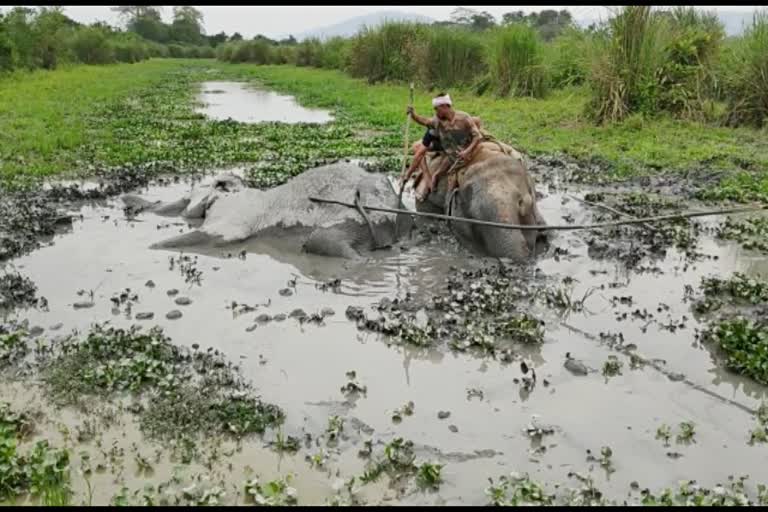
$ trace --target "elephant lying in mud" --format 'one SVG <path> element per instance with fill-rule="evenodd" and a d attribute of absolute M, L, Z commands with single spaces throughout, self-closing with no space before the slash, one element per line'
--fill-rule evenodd
<path fill-rule="evenodd" d="M 546 225 L 538 208 L 534 181 L 528 173 L 522 155 L 505 145 L 506 153 L 495 143 L 484 142 L 479 145 L 471 164 L 459 175 L 458 188 L 451 194 L 446 193 L 448 179 L 443 175 L 434 190 L 421 202 L 417 202 L 417 210 L 488 221 L 522 225 Z M 534 249 L 538 239 L 545 236 L 546 231 L 536 230 L 518 230 L 484 226 L 459 222 L 450 222 L 452 230 L 462 242 L 488 256 L 526 259 Z M 441 156 L 428 157 L 427 165 L 432 169 L 439 167 Z"/>
<path fill-rule="evenodd" d="M 400 223 L 397 227 L 398 236 L 407 235 L 412 225 L 411 217 L 403 214 L 397 215 L 366 211 L 367 222 L 356 209 L 336 205 L 311 203 L 307 197 L 314 196 L 352 203 L 358 191 L 360 204 L 391 208 L 400 208 L 398 196 L 385 175 L 370 173 L 355 164 L 336 163 L 306 171 L 280 186 L 267 190 L 247 188 L 237 176 L 226 174 L 217 176 L 209 187 L 204 187 L 190 196 L 168 203 L 152 203 L 134 195 L 126 195 L 121 198 L 126 206 L 133 211 L 149 211 L 163 215 L 180 215 L 188 219 L 205 219 L 197 230 L 168 239 L 152 246 L 157 249 L 181 249 L 197 247 L 217 247 L 254 238 L 267 237 L 277 238 L 296 237 L 301 240 L 303 251 L 320 255 L 355 258 L 373 248 L 385 247 L 394 243 L 395 223 Z"/>

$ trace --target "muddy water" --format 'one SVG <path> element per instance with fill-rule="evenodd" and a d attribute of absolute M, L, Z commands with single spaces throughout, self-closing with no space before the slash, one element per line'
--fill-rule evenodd
<path fill-rule="evenodd" d="M 752 484 L 768 481 L 767 448 L 746 445 L 754 420 L 747 410 L 756 408 L 766 389 L 723 370 L 714 353 L 694 341 L 695 322 L 683 297 L 686 283 L 698 287 L 701 276 L 742 271 L 752 275 L 768 274 L 768 264 L 734 246 L 702 238 L 701 250 L 718 258 L 685 267 L 682 254 L 672 251 L 657 264 L 663 275 L 627 273 L 617 261 L 596 261 L 588 257 L 585 232 L 565 232 L 552 242 L 571 251 L 568 257 L 541 256 L 534 265 L 542 271 L 538 279 L 575 278 L 574 298 L 579 298 L 590 288 L 606 284 L 586 301 L 587 311 L 547 323 L 546 343 L 528 353 L 540 382 L 530 395 L 520 391 L 520 367 L 436 348 L 419 350 L 387 345 L 386 340 L 356 330 L 343 314 L 348 305 L 369 306 L 381 298 L 411 294 L 426 295 L 439 289 L 451 265 L 467 268 L 484 263 L 452 243 L 434 242 L 381 253 L 363 263 L 291 253 L 287 241 L 265 240 L 197 256 L 196 267 L 203 272 L 201 285 L 186 283 L 177 266 L 169 270 L 169 259 L 178 253 L 147 250 L 150 245 L 191 228 L 177 219 L 144 214 L 134 221 L 125 220 L 117 200 L 83 207 L 72 232 L 57 237 L 52 245 L 15 261 L 15 266 L 36 282 L 51 311 L 22 311 L 19 316 L 45 328 L 63 323 L 60 333 L 108 320 L 120 327 L 138 323 L 163 326 L 175 343 L 216 347 L 241 364 L 265 400 L 278 404 L 287 412 L 286 435 L 322 434 L 330 414 L 373 429 L 373 440 L 386 442 L 399 435 L 416 443 L 417 462 L 429 460 L 446 464 L 439 493 L 411 492 L 397 502 L 483 504 L 487 478 L 523 470 L 552 490 L 554 483 L 566 482 L 569 471 L 591 473 L 597 487 L 616 500 L 627 496 L 630 481 L 654 489 L 691 478 L 708 487 L 732 475 L 750 474 Z M 243 467 L 249 463 L 264 479 L 294 471 L 301 503 L 323 503 L 337 475 L 345 479 L 362 472 L 364 462 L 356 456 L 366 435 L 351 430 L 351 437 L 328 462 L 331 475 L 311 468 L 302 456 L 317 453 L 317 446 L 281 460 L 255 439 L 226 461 L 235 465 L 228 482 L 244 480 Z M 647 359 L 660 359 L 659 368 L 684 374 L 685 381 L 673 381 L 652 366 L 631 370 L 628 358 L 592 339 L 602 331 L 619 332 Z M 554 192 L 541 200 L 541 210 L 548 223 L 562 223 L 561 216 L 572 215 L 577 223 L 591 220 L 583 205 Z M 300 325 L 294 320 L 256 324 L 256 315 L 288 313 L 297 307 L 315 313 L 325 306 L 336 310 L 324 326 Z M 695 444 L 666 447 L 653 437 L 662 422 L 676 428 L 682 420 L 696 423 Z M 113 312 L 109 298 L 127 287 L 140 295 L 132 313 L 155 312 L 154 320 L 141 322 Z M 628 308 L 609 304 L 612 296 L 633 296 L 633 309 L 648 309 L 659 322 L 616 320 L 616 313 Z M 546 453 L 532 453 L 537 446 L 522 431 L 535 415 L 557 430 L 542 440 Z M 368 389 L 367 395 L 350 404 L 339 391 L 350 369 Z M 586 449 L 598 454 L 601 446 L 611 446 L 616 473 L 608 474 L 586 460 Z M 184 183 L 165 188 L 150 188 L 141 194 L 150 199 L 174 200 L 193 186 Z M 586 376 L 573 376 L 562 366 L 567 351 L 597 371 Z M 606 380 L 598 371 L 612 353 L 624 363 L 622 375 Z M 382 483 L 367 486 L 364 496 L 373 504 L 394 499 Z M 95 307 L 83 310 L 72 309 L 79 289 L 94 290 Z M 391 420 L 391 412 L 413 400 L 416 412 L 396 425 Z M 233 301 L 261 306 L 253 313 L 234 316 L 228 305 Z M 340 293 L 319 290 L 315 284 L 334 278 L 343 279 Z M 658 325 L 687 316 L 686 328 L 671 333 Z M 165 291 L 176 288 L 193 303 L 178 307 Z M 277 292 L 296 278 L 295 294 L 286 297 Z M 148 480 L 124 474 L 132 490 Z M 177 308 L 184 314 L 179 320 L 166 320 L 166 313 Z M 29 391 L 11 394 L 19 404 L 29 401 Z M 126 427 L 127 440 L 141 441 L 134 427 Z M 467 398 L 469 389 L 480 389 L 484 396 Z M 451 411 L 449 419 L 437 419 L 440 410 Z M 683 457 L 670 459 L 666 452 L 679 452 Z M 660 302 L 670 310 L 657 313 Z M 170 463 L 158 471 L 169 473 Z M 552 312 L 539 311 L 550 320 Z M 62 421 L 77 421 L 63 414 Z M 98 501 L 108 501 L 108 491 Z"/>
<path fill-rule="evenodd" d="M 292 96 L 283 95 L 242 82 L 209 81 L 201 83 L 201 92 L 197 99 L 202 106 L 197 111 L 213 119 L 222 120 L 230 119 L 245 123 L 270 122 L 295 123 L 325 123 L 333 120 L 332 115 L 326 110 L 306 108 L 298 104 Z"/>

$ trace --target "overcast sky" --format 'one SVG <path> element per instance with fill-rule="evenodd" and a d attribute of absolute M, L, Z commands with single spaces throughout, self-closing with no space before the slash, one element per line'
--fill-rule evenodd
<path fill-rule="evenodd" d="M 349 18 L 369 14 L 380 11 L 399 11 L 425 15 L 438 20 L 447 19 L 456 6 L 367 6 L 195 6 L 203 12 L 205 29 L 208 34 L 213 34 L 223 31 L 229 34 L 239 32 L 244 36 L 250 38 L 257 34 L 262 34 L 268 37 L 282 37 L 289 34 L 296 34 L 344 21 Z M 569 9 L 576 19 L 592 19 L 605 18 L 608 13 L 607 8 L 600 6 L 467 6 L 473 9 L 489 12 L 500 19 L 502 14 L 511 11 L 522 10 L 526 12 L 548 9 Z M 87 23 L 103 21 L 113 25 L 119 24 L 117 14 L 112 12 L 110 6 L 64 6 L 65 13 L 76 21 Z M 755 6 L 706 6 L 705 9 L 749 12 L 755 9 Z M 173 6 L 163 6 L 163 17 L 169 22 L 172 15 Z M 4 11 L 11 7 L 5 6 Z"/>

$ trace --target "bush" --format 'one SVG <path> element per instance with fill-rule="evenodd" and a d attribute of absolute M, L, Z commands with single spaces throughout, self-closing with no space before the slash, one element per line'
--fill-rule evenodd
<path fill-rule="evenodd" d="M 322 46 L 319 39 L 313 38 L 302 41 L 302 42 L 295 46 L 294 63 L 297 66 L 308 66 L 321 67 L 321 58 Z"/>
<path fill-rule="evenodd" d="M 177 44 L 170 44 L 167 45 L 169 57 L 174 58 L 184 58 L 184 46 Z"/>
<path fill-rule="evenodd" d="M 585 83 L 588 74 L 590 61 L 593 51 L 589 34 L 584 31 L 574 27 L 569 27 L 545 49 L 545 61 L 550 62 L 550 73 L 551 85 L 556 88 Z"/>
<path fill-rule="evenodd" d="M 107 37 L 103 30 L 93 27 L 84 27 L 77 31 L 74 35 L 71 41 L 71 48 L 78 61 L 87 64 L 105 64 L 115 62 L 115 56 L 114 49 L 107 42 Z"/>
<path fill-rule="evenodd" d="M 548 71 L 543 62 L 543 46 L 536 31 L 527 25 L 519 24 L 513 24 L 496 30 L 492 33 L 487 55 L 491 85 L 500 95 L 543 97 L 547 92 L 549 85 Z"/>
<path fill-rule="evenodd" d="M 323 68 L 344 70 L 348 67 L 349 57 L 350 44 L 349 40 L 341 37 L 333 37 L 321 44 L 320 48 L 318 65 Z"/>
<path fill-rule="evenodd" d="M 746 30 L 742 38 L 729 45 L 726 57 L 723 61 L 721 77 L 723 84 L 723 93 L 728 105 L 725 123 L 730 126 L 749 125 L 759 128 L 768 125 L 768 10 L 755 14 L 752 24 Z"/>

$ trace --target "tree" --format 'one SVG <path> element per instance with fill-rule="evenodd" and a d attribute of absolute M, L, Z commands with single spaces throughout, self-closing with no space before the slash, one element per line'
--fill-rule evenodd
<path fill-rule="evenodd" d="M 292 34 L 286 39 L 284 39 L 279 41 L 279 45 L 284 46 L 293 46 L 299 43 L 297 41 Z"/>
<path fill-rule="evenodd" d="M 115 12 L 128 23 L 130 23 L 141 17 L 147 16 L 153 13 L 160 13 L 162 10 L 162 6 L 144 6 L 141 5 L 137 6 L 115 6 L 110 9 Z"/>
<path fill-rule="evenodd" d="M 223 31 L 215 35 L 207 36 L 207 39 L 210 45 L 215 48 L 220 44 L 227 42 L 228 38 L 227 34 Z"/>
<path fill-rule="evenodd" d="M 204 38 L 203 21 L 203 16 L 200 11 L 191 6 L 174 6 L 173 21 L 171 25 L 171 35 L 173 40 L 186 43 L 200 44 Z"/>
<path fill-rule="evenodd" d="M 229 40 L 232 41 L 239 41 L 243 40 L 243 36 L 238 32 L 235 32 L 230 38 Z"/>
<path fill-rule="evenodd" d="M 473 30 L 480 31 L 486 30 L 496 25 L 496 21 L 493 15 L 487 12 L 480 12 L 470 9 L 459 7 L 452 12 L 450 18 L 451 23 L 458 25 L 463 25 Z"/>
<path fill-rule="evenodd" d="M 573 24 L 572 14 L 566 10 L 557 11 L 548 9 L 540 12 L 532 12 L 526 15 L 521 11 L 517 11 L 506 13 L 502 16 L 502 23 L 505 25 L 516 23 L 524 23 L 536 29 L 545 41 L 549 41 L 561 33 L 567 27 Z"/>
<path fill-rule="evenodd" d="M 502 15 L 502 25 L 509 25 L 514 23 L 518 23 L 525 22 L 526 17 L 523 11 L 517 11 L 513 12 L 506 13 Z"/>
<path fill-rule="evenodd" d="M 63 8 L 59 6 L 53 7 L 41 7 L 35 18 L 33 26 L 33 33 L 36 41 L 35 48 L 35 58 L 39 65 L 45 69 L 55 69 L 59 59 L 59 55 L 65 51 L 65 32 L 71 30 L 73 21 L 63 14 Z"/>
<path fill-rule="evenodd" d="M 144 38 L 154 42 L 165 43 L 169 41 L 170 37 L 170 28 L 162 21 L 159 9 L 149 8 L 144 10 L 128 22 L 128 30 L 135 33 Z"/>

